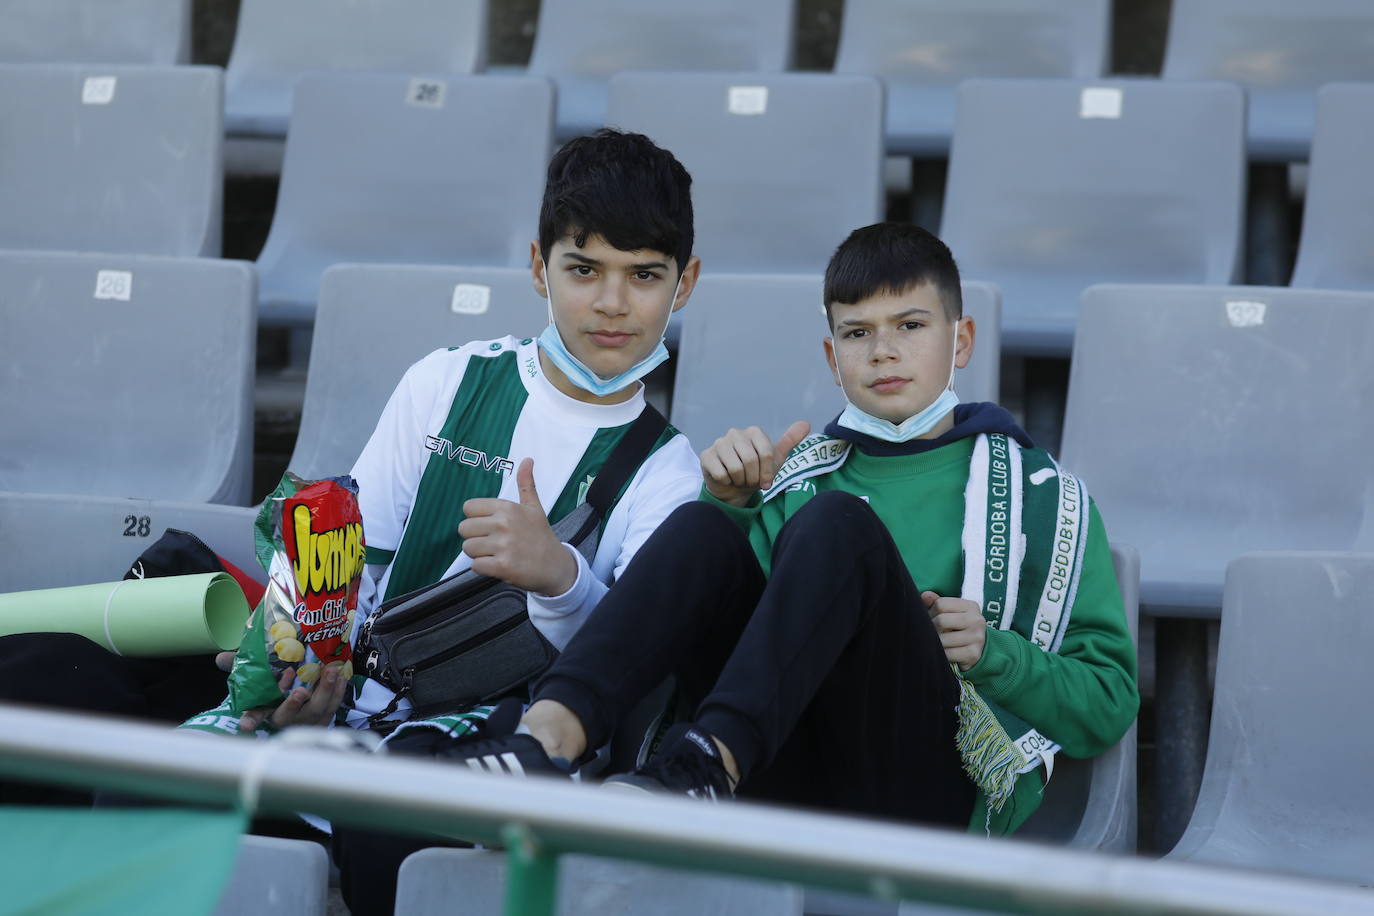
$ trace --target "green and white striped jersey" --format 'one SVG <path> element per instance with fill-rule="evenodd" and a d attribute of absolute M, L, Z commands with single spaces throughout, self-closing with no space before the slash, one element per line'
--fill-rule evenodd
<path fill-rule="evenodd" d="M 643 389 L 627 402 L 614 405 L 587 404 L 557 391 L 541 370 L 536 341 L 506 337 L 433 352 L 405 372 L 351 473 L 358 483 L 368 562 L 360 592 L 356 628 L 382 602 L 469 568 L 457 530 L 466 499 L 494 496 L 518 502 L 514 469 L 525 457 L 533 458 L 536 489 L 552 522 L 579 506 L 599 469 L 644 406 Z M 536 625 L 555 646 L 562 648 L 649 535 L 675 507 L 696 497 L 702 484 L 698 459 L 685 437 L 670 426 L 620 494 L 605 522 L 596 555 L 590 566 L 578 553 L 579 575 L 574 585 L 560 597 L 529 596 L 529 614 Z M 368 681 L 349 717 L 354 724 L 387 706 L 393 694 L 378 682 Z"/>

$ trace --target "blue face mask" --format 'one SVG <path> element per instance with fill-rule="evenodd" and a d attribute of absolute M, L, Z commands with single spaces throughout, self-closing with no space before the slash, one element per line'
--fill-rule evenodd
<path fill-rule="evenodd" d="M 546 298 L 549 308 L 549 325 L 539 337 L 539 345 L 543 351 L 573 385 L 598 397 L 603 397 L 622 390 L 642 378 L 668 358 L 669 354 L 663 339 L 671 314 L 670 309 L 656 347 L 645 358 L 628 369 L 610 378 L 603 378 L 595 373 L 568 350 L 556 325 L 552 303 L 552 286 L 547 265 L 545 261 Z M 680 273 L 670 304 L 676 300 L 682 278 Z"/>
<path fill-rule="evenodd" d="M 957 357 L 957 338 L 958 328 L 956 324 L 949 380 L 946 387 L 930 405 L 898 424 L 872 415 L 860 409 L 849 400 L 846 392 L 847 406 L 836 422 L 839 426 L 892 443 L 904 443 L 931 431 L 960 401 L 953 389 L 954 362 Z"/>

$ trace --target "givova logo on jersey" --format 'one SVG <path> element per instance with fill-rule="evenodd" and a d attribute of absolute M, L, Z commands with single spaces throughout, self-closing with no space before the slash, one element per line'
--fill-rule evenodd
<path fill-rule="evenodd" d="M 504 475 L 514 471 L 514 463 L 510 459 L 494 455 L 490 456 L 484 451 L 457 444 L 441 437 L 425 436 L 425 448 L 449 460 L 456 460 L 463 464 Z"/>

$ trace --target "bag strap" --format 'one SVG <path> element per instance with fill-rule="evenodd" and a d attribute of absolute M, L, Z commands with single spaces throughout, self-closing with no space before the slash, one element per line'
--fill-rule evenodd
<path fill-rule="evenodd" d="M 652 451 L 655 443 L 667 427 L 667 420 L 654 408 L 647 404 L 604 462 L 589 489 L 585 501 L 551 528 L 560 540 L 573 546 L 589 563 L 593 560 L 599 545 L 599 531 L 602 520 L 607 517 L 617 495 Z"/>
<path fill-rule="evenodd" d="M 668 426 L 667 420 L 653 406 L 646 403 L 643 409 L 600 468 L 587 494 L 586 500 L 602 518 L 607 516 L 618 493 L 633 476 L 642 462 L 650 455 L 656 442 Z"/>

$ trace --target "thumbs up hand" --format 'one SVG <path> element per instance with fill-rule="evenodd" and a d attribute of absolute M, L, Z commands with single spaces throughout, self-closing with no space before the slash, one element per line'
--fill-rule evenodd
<path fill-rule="evenodd" d="M 805 438 L 811 426 L 805 421 L 797 421 L 790 426 L 775 444 L 757 425 L 744 430 L 732 429 L 699 456 L 706 490 L 719 500 L 737 506 L 745 506 L 758 490 L 771 488 L 776 473 L 794 447 Z"/>
<path fill-rule="evenodd" d="M 469 499 L 462 505 L 465 517 L 458 527 L 458 534 L 464 539 L 462 551 L 472 558 L 472 568 L 480 574 L 494 577 L 531 592 L 546 596 L 562 595 L 577 581 L 578 562 L 553 533 L 540 502 L 533 476 L 533 459 L 525 458 L 515 470 L 519 502 L 496 498 Z"/>

